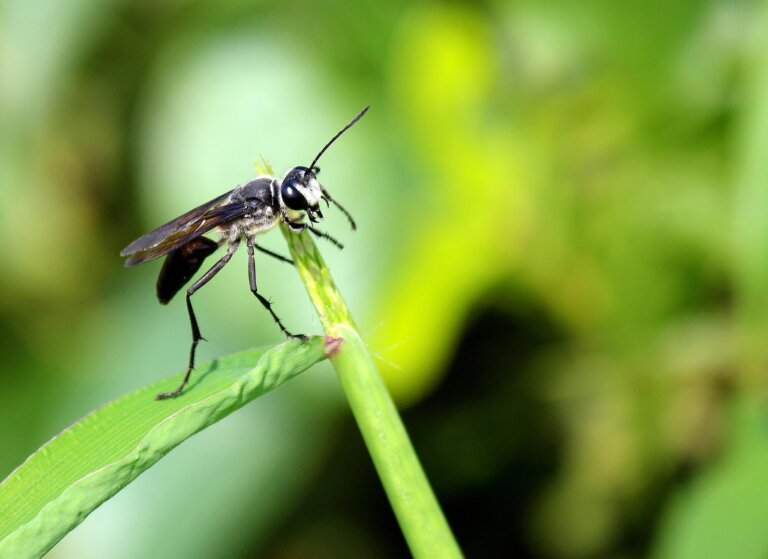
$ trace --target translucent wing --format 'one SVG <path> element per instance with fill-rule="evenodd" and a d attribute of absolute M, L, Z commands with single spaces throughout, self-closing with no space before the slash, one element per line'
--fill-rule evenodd
<path fill-rule="evenodd" d="M 146 234 L 130 244 L 120 254 L 128 257 L 124 265 L 128 267 L 152 260 L 165 255 L 178 248 L 193 239 L 202 235 L 215 227 L 244 215 L 244 204 L 241 202 L 221 205 L 233 191 L 230 191 L 191 210 L 171 221 Z"/>

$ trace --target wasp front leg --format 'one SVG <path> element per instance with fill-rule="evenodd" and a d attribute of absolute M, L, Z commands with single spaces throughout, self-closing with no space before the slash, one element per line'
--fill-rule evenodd
<path fill-rule="evenodd" d="M 284 215 L 284 220 L 292 231 L 297 232 L 308 230 L 313 234 L 319 238 L 323 238 L 340 249 L 344 249 L 344 245 L 330 235 L 319 230 L 306 223 L 298 222 L 293 222 Z"/>

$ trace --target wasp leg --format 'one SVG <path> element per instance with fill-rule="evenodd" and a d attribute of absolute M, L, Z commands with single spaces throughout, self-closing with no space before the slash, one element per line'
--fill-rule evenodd
<path fill-rule="evenodd" d="M 156 399 L 161 400 L 175 397 L 179 395 L 188 383 L 193 369 L 194 369 L 196 349 L 200 340 L 204 339 L 201 335 L 191 301 L 191 296 L 199 289 L 211 280 L 229 261 L 237 249 L 239 244 L 239 240 L 230 243 L 225 254 L 202 276 L 189 287 L 186 292 L 186 303 L 192 331 L 192 343 L 190 349 L 188 368 L 180 385 L 174 390 L 170 392 L 160 393 L 156 395 Z"/>
<path fill-rule="evenodd" d="M 252 239 L 247 239 L 248 261 L 248 265 L 250 289 L 255 296 L 270 314 L 281 330 L 288 338 L 298 338 L 305 342 L 308 338 L 304 335 L 295 335 L 289 332 L 282 323 L 271 307 L 271 303 L 258 292 L 257 288 L 255 264 L 254 251 L 254 244 Z"/>
<path fill-rule="evenodd" d="M 350 224 L 352 230 L 355 231 L 357 228 L 356 224 L 350 213 L 340 204 L 334 199 L 331 196 L 324 187 L 321 187 L 323 194 L 326 199 L 326 202 L 329 201 L 335 205 L 347 218 Z"/>
<path fill-rule="evenodd" d="M 261 252 L 271 256 L 276 259 L 292 265 L 294 265 L 294 261 L 291 259 L 283 256 L 279 254 L 267 249 L 262 247 L 255 243 L 252 245 Z"/>
<path fill-rule="evenodd" d="M 296 232 L 300 232 L 304 230 L 308 230 L 312 233 L 319 238 L 323 238 L 340 249 L 344 249 L 344 245 L 328 234 L 321 231 L 307 224 L 303 223 L 297 223 L 286 219 L 287 224 L 292 230 Z"/>

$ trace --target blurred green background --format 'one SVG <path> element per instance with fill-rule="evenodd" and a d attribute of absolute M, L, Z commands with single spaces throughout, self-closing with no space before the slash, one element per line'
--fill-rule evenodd
<path fill-rule="evenodd" d="M 0 4 L 0 419 L 0 478 L 59 430 L 111 398 L 184 367 L 190 334 L 182 299 L 162 308 L 153 297 L 159 262 L 125 270 L 117 253 L 135 237 L 254 176 L 254 160 L 265 155 L 279 173 L 310 160 L 331 135 L 368 103 L 370 113 L 323 157 L 321 181 L 357 218 L 360 230 L 352 235 L 341 213 L 329 210 L 323 227 L 346 243 L 345 251 L 320 246 L 396 398 L 429 476 L 467 557 L 634 558 L 768 558 L 768 343 L 768 3 L 726 0 L 628 3 L 611 1 L 357 2 L 2 0 Z M 408 554 L 331 369 L 323 365 L 190 440 L 89 517 L 49 555 L 55 558 L 386 557 Z M 201 362 L 242 348 L 279 342 L 281 334 L 247 289 L 246 259 L 241 253 L 195 300 L 205 342 L 198 351 Z M 293 269 L 257 255 L 260 285 L 290 330 L 317 334 L 320 326 Z M 263 243 L 287 253 L 279 232 L 271 232 Z"/>

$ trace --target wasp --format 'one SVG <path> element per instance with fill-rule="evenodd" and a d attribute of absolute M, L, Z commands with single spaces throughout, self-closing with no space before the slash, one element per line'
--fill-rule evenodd
<path fill-rule="evenodd" d="M 160 400 L 179 396 L 188 383 L 195 364 L 196 349 L 202 337 L 191 301 L 192 296 L 205 285 L 230 261 L 242 242 L 246 245 L 248 257 L 248 270 L 250 290 L 287 337 L 307 340 L 306 336 L 289 332 L 273 310 L 271 302 L 258 291 L 254 254 L 256 250 L 293 265 L 291 260 L 256 244 L 256 236 L 284 223 L 294 232 L 308 231 L 340 248 L 344 246 L 335 239 L 313 226 L 324 218 L 319 204 L 323 200 L 329 208 L 332 203 L 348 218 L 352 231 L 356 230 L 356 224 L 350 213 L 330 195 L 317 178 L 320 171 L 317 162 L 327 149 L 365 114 L 370 107 L 366 107 L 321 149 L 310 165 L 292 167 L 281 180 L 268 175 L 259 176 L 191 210 L 137 239 L 121 251 L 120 255 L 126 257 L 125 266 L 130 267 L 165 256 L 157 281 L 156 291 L 159 302 L 165 305 L 179 292 L 200 269 L 204 261 L 220 247 L 226 246 L 226 252 L 186 290 L 186 304 L 192 332 L 192 338 L 187 369 L 181 383 L 175 390 L 158 394 L 155 398 Z M 212 240 L 204 235 L 214 230 L 219 233 L 219 241 Z M 305 214 L 310 223 L 302 221 Z"/>

